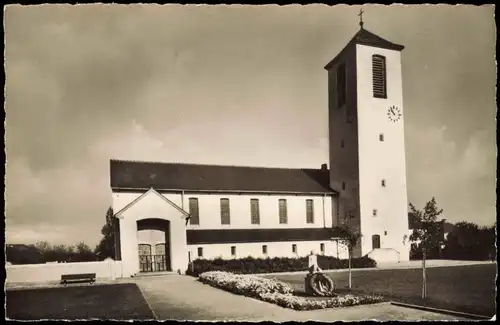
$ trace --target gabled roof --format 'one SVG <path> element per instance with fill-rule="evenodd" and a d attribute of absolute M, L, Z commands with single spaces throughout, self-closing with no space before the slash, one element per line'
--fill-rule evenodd
<path fill-rule="evenodd" d="M 404 46 L 397 44 L 391 42 L 363 28 L 361 28 L 354 36 L 349 42 L 343 50 L 332 60 L 325 66 L 327 70 L 338 60 L 349 46 L 353 44 L 359 44 L 368 46 L 372 46 L 391 50 L 402 51 L 404 48 Z"/>
<path fill-rule="evenodd" d="M 127 210 L 151 193 L 154 193 L 184 215 L 184 216 L 189 218 L 190 217 L 189 213 L 184 210 L 173 202 L 161 194 L 156 191 L 152 188 L 151 187 L 148 191 L 142 194 L 134 200 L 124 207 L 113 216 L 117 218 L 118 218 Z"/>
<path fill-rule="evenodd" d="M 421 224 L 417 218 L 410 212 L 408 212 L 408 218 L 409 230 L 418 229 L 421 227 Z M 454 224 L 447 222 L 446 219 L 444 219 L 435 222 L 440 224 L 441 229 L 444 233 L 448 233 L 452 231 L 455 227 Z"/>
<path fill-rule="evenodd" d="M 147 162 L 116 160 L 110 160 L 110 184 L 113 191 L 125 190 L 146 190 L 150 188 L 160 191 L 166 191 L 170 190 L 179 191 L 236 192 L 275 193 L 320 194 L 335 194 L 333 190 L 329 188 L 329 174 L 327 169 L 298 169 L 228 166 L 173 163 Z"/>
<path fill-rule="evenodd" d="M 361 28 L 355 35 L 351 41 L 355 43 L 369 46 L 373 46 L 387 49 L 401 51 L 404 49 L 404 46 L 397 44 L 391 42 L 365 29 Z"/>
<path fill-rule="evenodd" d="M 446 221 L 445 221 L 443 225 L 443 229 L 444 233 L 448 233 L 452 231 L 455 227 L 455 225 Z"/>
<path fill-rule="evenodd" d="M 25 249 L 31 249 L 32 247 L 31 245 L 21 244 L 6 244 L 6 247 L 12 248 Z"/>

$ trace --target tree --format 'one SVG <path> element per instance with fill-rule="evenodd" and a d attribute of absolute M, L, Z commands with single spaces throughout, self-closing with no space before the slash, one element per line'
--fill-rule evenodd
<path fill-rule="evenodd" d="M 37 249 L 42 253 L 49 251 L 52 249 L 51 245 L 46 241 L 39 241 L 34 245 L 36 249 Z"/>
<path fill-rule="evenodd" d="M 497 253 L 496 242 L 496 225 L 491 226 L 485 226 L 480 228 L 481 234 L 480 238 L 482 239 L 480 248 L 481 252 L 484 252 L 488 260 L 495 261 Z"/>
<path fill-rule="evenodd" d="M 75 257 L 75 262 L 85 262 L 94 261 L 96 256 L 89 246 L 83 242 L 81 242 L 76 245 L 76 251 L 74 255 L 76 258 Z"/>
<path fill-rule="evenodd" d="M 348 285 L 349 289 L 352 289 L 352 262 L 353 250 L 358 244 L 362 236 L 358 229 L 354 227 L 348 223 L 345 223 L 340 226 L 333 228 L 333 232 L 337 238 L 337 245 L 339 242 L 345 245 L 348 249 L 348 272 L 349 280 Z"/>
<path fill-rule="evenodd" d="M 70 260 L 71 254 L 72 246 L 68 246 L 63 244 L 58 244 L 60 245 L 54 245 L 51 250 L 50 253 L 50 257 L 48 261 L 67 262 Z"/>
<path fill-rule="evenodd" d="M 7 244 L 5 253 L 6 257 L 6 261 L 7 261 L 15 265 L 30 264 L 36 264 L 40 263 L 42 257 L 40 252 L 34 245 L 14 244 L 13 245 Z"/>
<path fill-rule="evenodd" d="M 426 285 L 426 256 L 428 248 L 433 248 L 441 244 L 441 240 L 440 236 L 441 232 L 441 222 L 437 222 L 437 217 L 443 213 L 443 209 L 438 209 L 434 196 L 431 201 L 427 202 L 423 210 L 417 210 L 410 202 L 410 212 L 415 219 L 417 225 L 409 237 L 405 234 L 404 241 L 408 240 L 413 243 L 420 245 L 422 252 L 422 270 L 423 274 L 422 289 L 422 299 L 425 299 L 427 290 Z"/>
<path fill-rule="evenodd" d="M 462 221 L 457 223 L 449 234 L 446 241 L 445 250 L 446 255 L 448 258 L 461 260 L 490 260 L 496 255 L 495 240 L 496 242 L 495 230 L 495 226 L 481 227 L 474 223 Z"/>
<path fill-rule="evenodd" d="M 115 241 L 114 228 L 113 224 L 115 216 L 114 215 L 113 208 L 109 207 L 106 213 L 106 221 L 104 225 L 101 230 L 101 233 L 103 236 L 101 240 L 95 249 L 95 252 L 98 256 L 101 261 L 108 257 L 115 258 Z"/>
<path fill-rule="evenodd" d="M 39 241 L 33 246 L 39 251 L 40 255 L 40 259 L 39 262 L 41 263 L 45 263 L 50 261 L 54 261 L 54 257 L 52 253 L 53 249 L 51 245 L 46 241 Z"/>

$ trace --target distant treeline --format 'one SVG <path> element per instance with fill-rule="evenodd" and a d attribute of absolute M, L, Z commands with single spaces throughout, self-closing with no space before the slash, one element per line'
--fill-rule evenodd
<path fill-rule="evenodd" d="M 23 264 L 37 264 L 51 262 L 82 262 L 97 261 L 105 258 L 105 256 L 100 258 L 95 249 L 94 252 L 89 246 L 82 242 L 76 245 L 55 245 L 53 246 L 46 242 L 38 242 L 37 244 L 27 245 L 6 245 L 6 260 L 14 265 Z"/>
<path fill-rule="evenodd" d="M 93 251 L 86 243 L 81 242 L 76 245 L 52 245 L 45 241 L 42 241 L 32 245 L 16 244 L 6 245 L 6 260 L 12 264 L 37 264 L 51 262 L 85 262 L 105 260 L 108 256 L 112 258 L 115 256 L 114 237 L 113 224 L 114 214 L 112 208 L 108 208 L 105 217 L 106 222 L 101 229 L 102 238 Z"/>
<path fill-rule="evenodd" d="M 463 221 L 455 224 L 445 239 L 442 240 L 440 245 L 429 249 L 427 253 L 427 258 L 432 259 L 467 260 L 496 260 L 496 226 L 482 227 L 470 222 Z M 412 245 L 411 259 L 422 259 L 422 251 L 419 245 Z"/>

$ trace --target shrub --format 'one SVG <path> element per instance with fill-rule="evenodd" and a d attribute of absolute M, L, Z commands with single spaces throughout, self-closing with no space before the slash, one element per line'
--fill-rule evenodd
<path fill-rule="evenodd" d="M 348 259 L 338 259 L 334 257 L 329 256 L 325 256 L 319 255 L 318 258 L 318 266 L 324 270 L 333 269 L 345 269 L 349 267 L 349 263 Z M 359 258 L 351 258 L 351 268 L 369 268 L 376 267 L 376 261 L 366 256 Z"/>
<path fill-rule="evenodd" d="M 292 295 L 288 295 L 277 293 L 266 293 L 262 295 L 262 300 L 268 302 L 273 303 L 285 308 L 291 308 L 297 310 L 309 310 L 329 308 L 338 308 L 358 305 L 378 303 L 384 301 L 383 297 L 378 295 L 365 295 L 359 296 L 349 295 L 321 300 L 312 300 Z"/>
<path fill-rule="evenodd" d="M 282 307 L 298 310 L 307 310 L 328 308 L 343 307 L 365 304 L 376 303 L 383 301 L 383 297 L 376 295 L 366 295 L 360 296 L 348 295 L 341 297 L 336 297 L 324 300 L 312 300 L 301 297 L 294 296 L 292 287 L 287 283 L 274 279 L 261 278 L 257 276 L 236 274 L 218 271 L 213 271 L 200 274 L 199 281 L 212 286 L 218 288 L 237 294 L 262 300 L 267 302 L 276 304 Z"/>
<path fill-rule="evenodd" d="M 199 281 L 236 294 L 240 294 L 257 298 L 261 293 L 271 293 L 290 294 L 293 292 L 293 288 L 287 283 L 273 279 L 264 278 L 250 275 L 241 275 L 218 271 L 202 273 L 199 277 Z"/>
<path fill-rule="evenodd" d="M 221 258 L 217 258 L 212 260 L 199 259 L 192 261 L 186 274 L 197 276 L 205 272 L 216 271 L 223 271 L 238 274 L 272 273 L 281 272 L 306 271 L 308 268 L 308 257 L 294 258 L 277 257 L 275 258 L 258 258 L 248 257 L 246 258 L 225 260 Z M 343 269 L 348 268 L 348 260 L 340 259 L 330 256 L 326 256 L 318 255 L 318 263 L 319 267 L 325 270 L 332 269 Z M 361 268 L 376 267 L 376 262 L 367 256 L 359 258 L 355 258 L 351 259 L 353 268 Z"/>

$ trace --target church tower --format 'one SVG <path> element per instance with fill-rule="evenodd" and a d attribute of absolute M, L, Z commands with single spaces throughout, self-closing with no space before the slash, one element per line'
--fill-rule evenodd
<path fill-rule="evenodd" d="M 324 67 L 328 72 L 329 129 L 330 175 L 330 186 L 339 193 L 337 205 L 338 209 L 334 213 L 334 226 L 347 222 L 362 233 L 361 243 L 354 251 L 355 256 L 368 255 L 378 261 L 409 261 L 409 244 L 402 241 L 408 231 L 408 203 L 407 198 L 402 79 L 401 53 L 404 46 L 392 43 L 364 29 L 361 18 L 360 29 L 341 52 Z"/>

